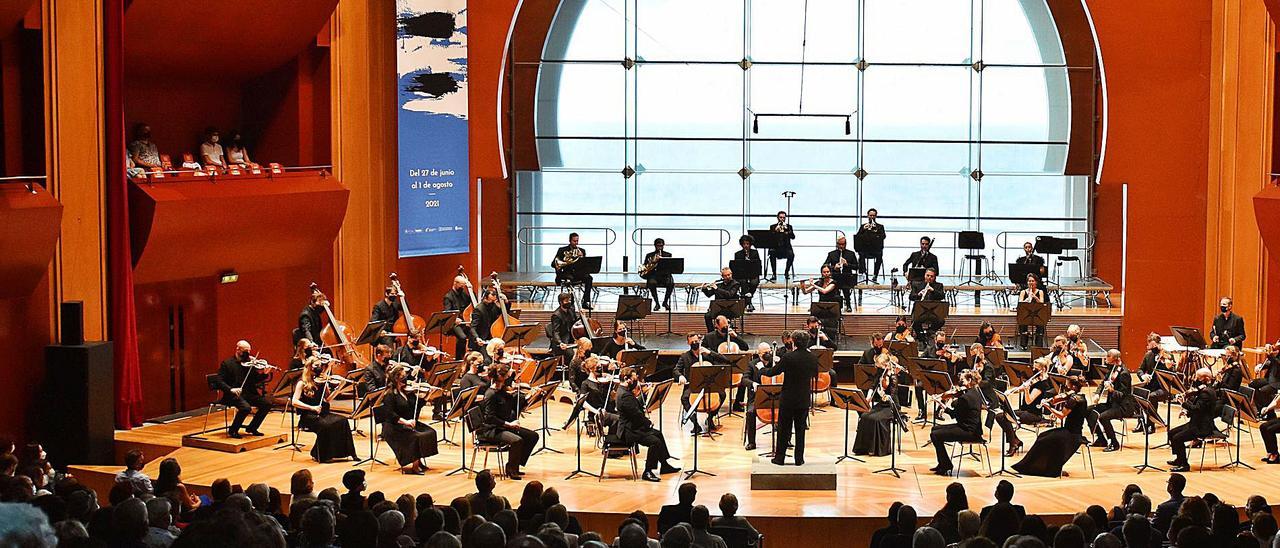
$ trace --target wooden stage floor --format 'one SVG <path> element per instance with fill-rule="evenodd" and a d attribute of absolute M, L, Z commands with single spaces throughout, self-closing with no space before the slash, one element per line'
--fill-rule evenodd
<path fill-rule="evenodd" d="M 834 492 L 750 491 L 750 470 L 755 453 L 744 451 L 741 441 L 742 418 L 724 417 L 721 437 L 699 440 L 699 466 L 717 476 L 696 476 L 700 502 L 714 509 L 720 495 L 728 491 L 738 495 L 743 515 L 782 527 L 798 518 L 846 518 L 847 531 L 866 531 L 879 527 L 888 506 L 895 500 L 915 506 L 922 516 L 930 515 L 943 504 L 943 490 L 954 478 L 932 476 L 927 469 L 934 465 L 933 448 L 925 446 L 929 429 L 917 425 L 904 435 L 898 466 L 906 470 L 901 477 L 872 472 L 888 466 L 889 457 L 867 458 L 865 463 L 845 461 L 837 467 L 838 487 Z M 155 478 L 161 457 L 172 456 L 181 462 L 184 481 L 202 493 L 215 479 L 225 477 L 241 485 L 262 481 L 287 491 L 292 472 L 309 467 L 319 488 L 341 485 L 341 475 L 352 468 L 351 462 L 318 464 L 305 452 L 264 448 L 241 453 L 228 453 L 180 446 L 185 426 L 153 425 L 117 434 L 119 452 L 141 444 L 151 460 L 145 471 Z M 524 478 L 557 487 L 566 506 L 602 527 L 614 526 L 626 514 L 638 508 L 654 516 L 662 505 L 672 503 L 684 474 L 664 476 L 661 484 L 628 480 L 629 464 L 624 460 L 609 460 L 604 481 L 588 477 L 565 481 L 565 476 L 575 468 L 573 429 L 553 432 L 546 445 L 563 453 L 543 451 L 532 458 Z M 1125 484 L 1137 483 L 1158 502 L 1163 499 L 1166 474 L 1157 472 L 1135 473 L 1133 466 L 1143 461 L 1143 436 L 1129 433 L 1124 450 L 1108 454 L 1094 449 L 1096 478 L 1092 478 L 1080 455 L 1068 463 L 1069 478 L 1009 477 L 1017 487 L 1016 502 L 1025 505 L 1029 513 L 1065 519 L 1089 504 L 1116 505 Z M 1192 450 L 1193 471 L 1189 475 L 1188 493 L 1214 492 L 1225 501 L 1241 505 L 1249 495 L 1280 485 L 1280 468 L 1260 464 L 1264 449 L 1255 432 L 1256 445 L 1247 434 L 1243 437 L 1243 459 L 1259 469 L 1217 469 L 1212 447 L 1201 472 L 1198 450 Z M 460 448 L 441 444 L 441 453 L 428 460 L 431 468 L 425 476 L 403 476 L 390 466 L 367 465 L 369 490 L 382 490 L 391 498 L 401 493 L 430 492 L 439 504 L 474 490 L 468 474 L 444 475 L 460 465 Z M 808 438 L 807 461 L 832 461 L 840 454 L 844 436 L 844 413 L 834 408 L 814 415 Z M 663 409 L 663 426 L 669 446 L 684 468 L 693 466 L 693 439 L 678 426 L 679 398 L 673 393 Z M 987 466 L 965 461 L 961 481 L 966 487 L 972 508 L 989 505 L 997 478 L 986 478 Z M 602 461 L 591 437 L 582 436 L 582 468 L 598 472 Z M 94 484 L 119 467 L 73 467 L 75 474 Z M 549 422 L 554 426 L 565 420 L 570 406 L 558 401 L 549 406 Z M 500 481 L 497 492 L 518 501 L 524 482 Z M 273 413 L 264 426 L 268 434 L 285 431 L 280 413 Z M 1151 450 L 1151 462 L 1163 468 L 1171 453 L 1167 448 Z M 541 423 L 541 412 L 534 411 L 521 420 L 529 428 Z M 383 444 L 377 454 L 383 462 L 394 462 L 392 452 Z M 368 438 L 356 437 L 359 455 L 368 455 Z M 1166 440 L 1163 429 L 1150 437 L 1153 447 Z M 1036 433 L 1024 430 L 1020 436 L 1029 448 Z M 759 436 L 762 451 L 770 441 L 766 426 Z M 1231 461 L 1225 449 L 1217 450 L 1217 463 Z M 1000 467 L 997 445 L 992 444 L 993 465 Z M 312 434 L 302 433 L 300 442 L 310 444 Z M 850 415 L 850 427 L 856 427 L 856 415 Z M 449 437 L 456 440 L 460 434 L 455 428 Z"/>

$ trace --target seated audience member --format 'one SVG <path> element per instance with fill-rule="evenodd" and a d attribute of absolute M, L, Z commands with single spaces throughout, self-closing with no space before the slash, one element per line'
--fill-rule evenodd
<path fill-rule="evenodd" d="M 904 506 L 900 501 L 895 501 L 890 507 L 888 513 L 888 521 L 887 525 L 873 532 L 869 545 L 870 548 L 877 548 L 883 538 L 896 532 L 896 523 L 899 510 Z"/>
<path fill-rule="evenodd" d="M 498 511 L 511 509 L 509 501 L 504 497 L 492 493 L 497 484 L 489 470 L 481 470 L 475 477 L 477 492 L 467 496 L 471 514 L 482 516 L 487 520 L 491 519 Z"/>
<path fill-rule="evenodd" d="M 149 548 L 166 548 L 172 544 L 180 531 L 172 527 L 172 504 L 167 498 L 156 497 L 146 501 L 146 509 L 149 528 L 142 540 L 142 544 Z"/>
<path fill-rule="evenodd" d="M 314 482 L 310 470 L 304 468 L 297 471 L 291 476 L 290 487 L 291 502 L 295 503 L 304 500 L 315 500 L 316 496 L 314 492 Z"/>
<path fill-rule="evenodd" d="M 980 514 L 980 519 L 985 520 L 989 513 L 995 506 L 1002 505 L 1008 505 L 1012 507 L 1017 515 L 1019 524 L 1026 515 L 1025 508 L 1021 505 L 1015 505 L 1011 503 L 1014 493 L 1014 485 L 1010 482 L 1006 480 L 1001 480 L 996 487 L 994 495 L 996 499 L 997 503 L 982 508 Z"/>
<path fill-rule="evenodd" d="M 947 544 L 942 534 L 937 530 L 931 527 L 926 526 L 915 531 L 912 537 L 912 548 L 944 548 Z"/>
<path fill-rule="evenodd" d="M 874 548 L 912 548 L 914 535 L 917 528 L 917 514 L 915 508 L 909 505 L 904 505 L 898 510 L 896 525 L 896 531 L 882 538 L 880 544 Z"/>
<path fill-rule="evenodd" d="M 153 494 L 151 479 L 141 471 L 144 464 L 142 451 L 134 449 L 127 452 L 125 456 L 125 462 L 126 468 L 115 476 L 116 483 L 127 482 L 132 484 L 136 493 L 141 494 Z"/>
<path fill-rule="evenodd" d="M 342 481 L 343 485 L 348 491 L 341 495 L 341 501 L 340 508 L 343 513 L 349 514 L 366 509 L 366 500 L 363 492 L 367 487 L 364 470 L 356 469 L 347 471 L 343 476 Z"/>
<path fill-rule="evenodd" d="M 151 139 L 151 129 L 149 125 L 144 123 L 136 123 L 133 129 L 133 140 L 127 144 L 127 157 L 138 168 L 145 172 L 153 168 L 163 167 L 157 146 Z"/>
<path fill-rule="evenodd" d="M 219 144 L 220 138 L 220 134 L 216 128 L 210 127 L 206 129 L 203 141 L 200 146 L 199 151 L 199 161 L 206 166 L 211 166 L 219 168 L 226 168 L 223 145 Z"/>
<path fill-rule="evenodd" d="M 234 130 L 229 133 L 230 137 L 228 145 L 226 148 L 226 163 L 231 166 L 248 167 L 252 164 L 241 134 L 238 130 Z"/>
<path fill-rule="evenodd" d="M 656 548 L 660 546 L 657 540 L 648 538 L 646 531 L 636 520 L 629 518 L 624 520 L 619 529 L 618 536 L 611 545 L 617 548 Z"/>
<path fill-rule="evenodd" d="M 684 482 L 678 488 L 678 503 L 673 505 L 664 505 L 660 511 L 657 522 L 659 536 L 663 536 L 672 527 L 679 523 L 688 523 L 697 491 L 696 484 L 689 482 Z"/>
<path fill-rule="evenodd" d="M 715 527 L 733 527 L 747 530 L 749 538 L 754 538 L 759 535 L 758 531 L 753 527 L 746 517 L 736 515 L 739 508 L 739 503 L 737 497 L 731 493 L 726 493 L 720 498 L 719 505 L 722 515 L 713 519 L 711 525 Z"/>
<path fill-rule="evenodd" d="M 710 517 L 709 510 L 703 505 L 696 505 L 691 510 L 689 525 L 692 533 L 694 544 L 698 546 L 705 546 L 709 548 L 727 548 L 727 545 L 723 538 L 708 531 L 710 524 Z"/>

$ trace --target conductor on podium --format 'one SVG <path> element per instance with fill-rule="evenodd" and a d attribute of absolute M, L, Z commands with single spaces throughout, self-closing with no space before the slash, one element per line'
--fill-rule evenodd
<path fill-rule="evenodd" d="M 773 376 L 784 374 L 782 392 L 778 409 L 777 435 L 775 453 L 771 463 L 783 466 L 787 447 L 791 444 L 792 432 L 795 431 L 795 465 L 804 465 L 804 458 L 806 421 L 811 402 L 810 392 L 811 383 L 817 374 L 819 366 L 817 356 L 809 351 L 811 340 L 808 332 L 797 330 L 792 333 L 792 340 L 788 345 L 788 352 L 776 363 L 762 372 L 762 376 Z"/>

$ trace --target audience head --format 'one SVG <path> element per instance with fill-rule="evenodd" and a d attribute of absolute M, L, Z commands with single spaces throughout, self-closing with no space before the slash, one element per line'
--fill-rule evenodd
<path fill-rule="evenodd" d="M 418 515 L 414 522 L 414 527 L 419 539 L 427 538 L 444 529 L 444 516 L 440 509 L 432 507 L 428 507 L 419 511 Z"/>
<path fill-rule="evenodd" d="M 942 534 L 938 530 L 931 527 L 923 527 L 914 531 L 912 535 L 912 548 L 945 548 L 946 542 Z"/>
<path fill-rule="evenodd" d="M 478 493 L 486 495 L 491 493 L 495 487 L 496 483 L 490 471 L 486 469 L 477 473 L 474 479 L 475 485 Z"/>
<path fill-rule="evenodd" d="M 680 504 L 691 505 L 696 498 L 697 490 L 696 484 L 689 482 L 684 482 L 677 488 L 678 500 Z"/>
<path fill-rule="evenodd" d="M 378 537 L 379 541 L 385 543 L 387 542 L 394 543 L 395 539 L 405 530 L 405 517 L 399 510 L 389 510 L 382 513 L 377 516 L 378 530 Z"/>
<path fill-rule="evenodd" d="M 1151 522 L 1143 516 L 1130 513 L 1125 519 L 1121 528 L 1121 532 L 1126 546 L 1143 547 L 1150 545 L 1150 538 L 1152 533 Z"/>
<path fill-rule="evenodd" d="M 1126 510 L 1126 514 L 1136 514 L 1144 517 L 1151 513 L 1152 507 L 1151 499 L 1144 494 L 1140 493 L 1136 493 L 1128 499 L 1128 504 Z"/>
<path fill-rule="evenodd" d="M 492 523 L 479 523 L 469 537 L 464 536 L 464 545 L 469 547 L 504 546 L 507 541 L 507 537 L 503 529 L 496 524 Z"/>
<path fill-rule="evenodd" d="M 1053 540 L 1053 548 L 1083 548 L 1086 546 L 1083 531 L 1077 526 L 1073 524 L 1069 524 L 1061 527 L 1058 531 Z"/>
<path fill-rule="evenodd" d="M 981 522 L 978 513 L 971 510 L 962 510 L 957 516 L 957 530 L 962 541 L 978 535 Z"/>
<path fill-rule="evenodd" d="M 1202 527 L 1191 525 L 1180 529 L 1172 545 L 1181 548 L 1197 548 L 1211 545 L 1212 538 L 1208 530 Z"/>
<path fill-rule="evenodd" d="M 917 513 L 913 506 L 907 505 L 903 505 L 899 510 L 897 516 L 897 526 L 899 534 L 911 534 L 917 529 Z"/>
<path fill-rule="evenodd" d="M 727 493 L 721 496 L 719 503 L 719 508 L 723 517 L 732 517 L 736 515 L 739 507 L 739 503 L 737 497 L 731 493 Z"/>
<path fill-rule="evenodd" d="M 1171 473 L 1167 482 L 1167 492 L 1172 495 L 1176 496 L 1181 495 L 1186 484 L 1186 477 L 1179 473 Z"/>
<path fill-rule="evenodd" d="M 1122 548 L 1123 545 L 1119 537 L 1109 532 L 1105 532 L 1096 536 L 1092 544 L 1092 548 Z"/>
<path fill-rule="evenodd" d="M 1275 518 L 1272 514 L 1264 512 L 1260 512 L 1254 514 L 1251 520 L 1251 528 L 1252 534 L 1261 542 L 1271 541 L 1277 535 L 1277 522 Z"/>
<path fill-rule="evenodd" d="M 252 503 L 254 509 L 265 512 L 268 507 L 270 495 L 270 487 L 264 483 L 254 483 L 247 488 L 244 493 Z"/>
<path fill-rule="evenodd" d="M 24 504 L 0 503 L 0 546 L 34 547 L 53 546 L 57 545 L 57 538 L 45 515 L 33 506 Z"/>
<path fill-rule="evenodd" d="M 957 482 L 953 482 L 946 487 L 946 508 L 956 511 L 968 508 L 967 496 L 963 484 Z"/>
<path fill-rule="evenodd" d="M 146 533 L 149 527 L 147 507 L 140 499 L 132 498 L 122 502 L 113 508 L 112 517 L 112 529 L 120 540 L 139 541 Z"/>
<path fill-rule="evenodd" d="M 710 513 L 706 506 L 702 505 L 696 505 L 691 509 L 690 518 L 690 525 L 696 530 L 706 530 L 710 525 Z"/>
<path fill-rule="evenodd" d="M 682 523 L 676 525 L 663 534 L 661 541 L 662 548 L 689 548 L 693 546 L 693 533 L 688 524 Z"/>
<path fill-rule="evenodd" d="M 302 540 L 306 546 L 327 546 L 331 544 L 335 535 L 335 516 L 328 505 L 314 505 L 306 511 L 302 519 L 301 528 Z"/>
<path fill-rule="evenodd" d="M 1021 525 L 1019 516 L 1011 505 L 998 505 L 991 508 L 985 520 L 981 525 L 978 534 L 991 539 L 997 543 L 1003 543 L 1008 538 L 1018 534 Z"/>
<path fill-rule="evenodd" d="M 647 532 L 638 524 L 629 519 L 625 520 L 619 532 L 617 544 L 618 548 L 646 548 L 648 544 Z"/>
<path fill-rule="evenodd" d="M 1178 516 L 1188 518 L 1192 524 L 1207 528 L 1211 522 L 1211 514 L 1208 504 L 1200 497 L 1193 496 L 1184 499 L 1178 510 Z"/>
<path fill-rule="evenodd" d="M 314 489 L 314 484 L 312 475 L 309 469 L 304 468 L 297 471 L 292 475 L 290 485 L 290 492 L 294 497 L 311 495 Z"/>
<path fill-rule="evenodd" d="M 343 474 L 342 482 L 343 486 L 351 493 L 361 493 L 366 487 L 365 471 L 361 469 L 352 469 Z"/>
<path fill-rule="evenodd" d="M 211 497 L 214 502 L 224 502 L 232 493 L 232 486 L 230 482 L 227 478 L 218 478 L 211 484 L 210 491 Z"/>
<path fill-rule="evenodd" d="M 493 523 L 497 524 L 505 533 L 509 537 L 514 538 L 519 532 L 519 519 L 517 513 L 511 510 L 502 510 L 494 515 Z"/>
<path fill-rule="evenodd" d="M 154 497 L 146 502 L 146 507 L 148 523 L 150 527 L 163 528 L 168 528 L 172 523 L 172 505 L 169 499 L 162 497 Z"/>
<path fill-rule="evenodd" d="M 473 537 L 474 531 L 481 525 L 487 523 L 483 516 L 477 515 L 472 515 L 465 519 L 461 525 L 460 535 L 464 541 L 464 545 L 472 545 L 468 539 Z"/>
<path fill-rule="evenodd" d="M 446 532 L 440 531 L 431 535 L 428 539 L 425 545 L 426 548 L 462 548 L 461 540 L 455 536 Z"/>

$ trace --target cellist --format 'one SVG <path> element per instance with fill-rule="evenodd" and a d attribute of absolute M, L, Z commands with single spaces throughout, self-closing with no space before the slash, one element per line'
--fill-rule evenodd
<path fill-rule="evenodd" d="M 748 452 L 756 449 L 756 443 L 757 415 L 755 405 L 755 388 L 764 381 L 762 373 L 765 368 L 773 365 L 777 360 L 774 355 L 772 345 L 761 341 L 757 346 L 755 355 L 751 358 L 751 366 L 744 376 L 742 384 L 746 389 L 745 438 L 746 443 L 745 448 Z"/>
<path fill-rule="evenodd" d="M 496 292 L 492 289 L 485 289 L 482 294 L 481 301 L 473 312 L 470 328 L 480 346 L 481 352 L 485 353 L 487 359 L 492 360 L 493 356 L 489 355 L 486 350 L 491 340 L 483 337 L 489 334 L 491 325 L 502 316 L 501 305 L 498 301 Z"/>
<path fill-rule="evenodd" d="M 674 375 L 678 382 L 684 386 L 681 397 L 682 409 L 687 412 L 691 404 L 688 376 L 692 367 L 702 363 L 720 365 L 726 365 L 730 363 L 727 358 L 703 345 L 703 336 L 696 332 L 690 332 L 685 336 L 690 349 L 680 356 L 675 367 Z M 690 417 L 693 424 L 692 435 L 702 434 L 703 429 L 697 422 L 696 412 Z M 708 431 L 714 430 L 713 412 L 706 417 L 706 427 Z M 723 393 L 720 393 L 721 398 L 723 402 Z"/>

